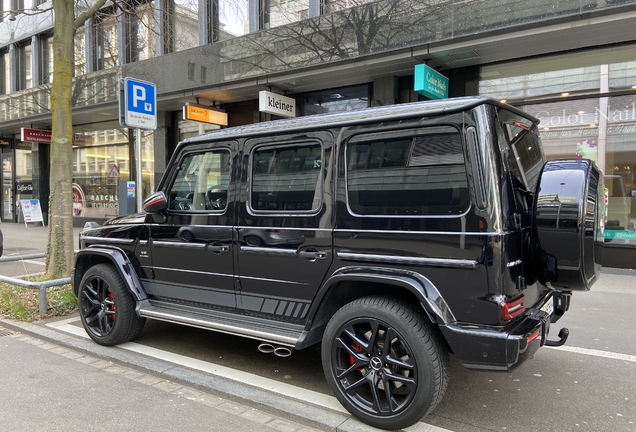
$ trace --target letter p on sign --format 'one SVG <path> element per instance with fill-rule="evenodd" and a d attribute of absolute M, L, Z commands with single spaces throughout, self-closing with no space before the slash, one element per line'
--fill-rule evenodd
<path fill-rule="evenodd" d="M 137 108 L 139 100 L 140 101 L 145 101 L 146 99 L 146 92 L 144 87 L 132 84 L 133 94 L 133 106 Z"/>

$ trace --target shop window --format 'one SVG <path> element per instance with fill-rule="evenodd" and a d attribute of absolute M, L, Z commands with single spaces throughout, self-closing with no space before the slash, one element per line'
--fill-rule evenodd
<path fill-rule="evenodd" d="M 303 105 L 304 115 L 309 115 L 330 112 L 334 112 L 349 111 L 368 107 L 369 93 L 369 87 L 366 83 L 362 85 L 331 89 L 308 93 L 304 94 L 303 99 L 304 103 Z"/>
<path fill-rule="evenodd" d="M 348 203 L 352 213 L 362 215 L 400 215 L 404 216 L 457 215 L 467 211 L 469 204 L 469 194 L 461 138 L 456 128 L 442 126 L 416 130 L 408 130 L 355 136 L 347 143 L 346 156 L 347 175 L 346 179 Z"/>

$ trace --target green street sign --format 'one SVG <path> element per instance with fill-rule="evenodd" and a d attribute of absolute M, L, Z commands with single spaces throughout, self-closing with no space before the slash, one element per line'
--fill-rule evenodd
<path fill-rule="evenodd" d="M 449 82 L 448 78 L 424 64 L 415 65 L 414 91 L 415 91 L 431 99 L 441 99 L 448 98 L 448 86 Z"/>

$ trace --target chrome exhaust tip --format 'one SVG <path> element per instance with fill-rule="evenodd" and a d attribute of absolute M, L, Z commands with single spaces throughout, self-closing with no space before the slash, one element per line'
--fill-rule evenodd
<path fill-rule="evenodd" d="M 290 348 L 286 347 L 276 347 L 274 350 L 274 354 L 279 357 L 287 357 L 291 356 L 292 352 L 292 350 Z"/>
<path fill-rule="evenodd" d="M 275 352 L 276 348 L 272 344 L 268 343 L 262 343 L 258 346 L 258 350 L 262 353 L 269 354 Z"/>

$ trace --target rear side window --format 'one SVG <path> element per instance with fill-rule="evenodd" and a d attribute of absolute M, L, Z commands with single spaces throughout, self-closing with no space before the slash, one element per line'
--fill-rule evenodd
<path fill-rule="evenodd" d="M 323 155 L 322 146 L 318 143 L 301 144 L 276 147 L 269 146 L 257 148 L 253 153 L 251 165 L 252 177 L 250 196 L 250 206 L 252 210 L 259 212 L 275 212 L 280 213 L 313 212 L 320 208 L 322 191 L 322 180 L 321 171 Z"/>
<path fill-rule="evenodd" d="M 392 215 L 409 216 L 456 215 L 464 213 L 469 207 L 468 185 L 461 136 L 456 128 L 449 126 L 435 126 L 437 127 L 357 135 L 348 141 L 346 153 L 346 176 L 348 204 L 353 214 L 387 216 Z"/>

